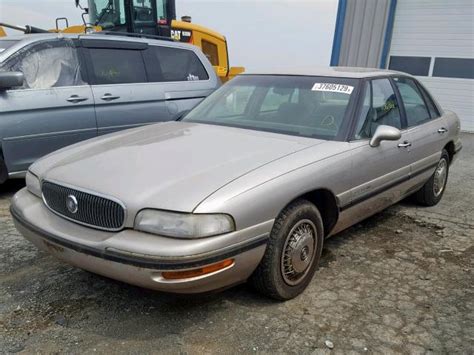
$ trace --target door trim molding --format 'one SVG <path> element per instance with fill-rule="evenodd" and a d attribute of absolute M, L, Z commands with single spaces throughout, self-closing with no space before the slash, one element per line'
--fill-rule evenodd
<path fill-rule="evenodd" d="M 386 191 L 409 180 L 430 170 L 435 168 L 439 162 L 434 163 L 436 164 L 432 164 L 420 170 L 415 173 L 410 175 L 404 176 L 396 180 L 389 184 L 376 189 L 365 194 L 340 207 L 341 212 L 356 205 L 361 203 Z"/>
<path fill-rule="evenodd" d="M 52 137 L 56 136 L 67 135 L 78 133 L 82 133 L 91 131 L 95 132 L 98 130 L 95 126 L 94 128 L 90 128 L 78 129 L 66 131 L 51 132 L 34 134 L 27 135 L 21 136 L 7 137 L 2 140 L 5 141 L 14 141 L 27 139 L 36 138 Z"/>

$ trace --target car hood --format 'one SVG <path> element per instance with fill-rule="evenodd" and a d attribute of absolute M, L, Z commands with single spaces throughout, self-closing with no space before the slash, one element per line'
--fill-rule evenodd
<path fill-rule="evenodd" d="M 130 211 L 146 208 L 153 208 L 187 212 L 192 212 L 197 205 L 215 191 L 236 179 L 266 164 L 288 155 L 323 142 L 319 140 L 222 126 L 180 122 L 168 122 L 120 132 L 88 141 L 63 149 L 40 160 L 32 166 L 31 171 L 43 179 L 117 198 L 123 202 Z"/>

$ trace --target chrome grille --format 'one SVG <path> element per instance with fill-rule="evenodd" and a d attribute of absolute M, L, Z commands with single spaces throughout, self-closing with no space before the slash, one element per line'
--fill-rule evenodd
<path fill-rule="evenodd" d="M 42 184 L 42 191 L 44 200 L 48 208 L 60 215 L 66 218 L 88 226 L 106 230 L 118 230 L 122 228 L 125 220 L 125 209 L 120 203 L 106 198 L 67 187 L 56 184 L 45 180 Z M 68 208 L 67 200 L 73 200 L 76 205 L 76 209 Z"/>

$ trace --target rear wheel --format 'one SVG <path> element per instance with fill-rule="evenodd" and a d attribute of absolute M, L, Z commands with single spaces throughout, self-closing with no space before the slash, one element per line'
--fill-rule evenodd
<path fill-rule="evenodd" d="M 433 206 L 437 204 L 441 199 L 444 193 L 447 182 L 449 171 L 449 155 L 447 151 L 443 149 L 441 157 L 436 167 L 435 171 L 431 177 L 415 195 L 415 198 L 418 203 L 424 206 Z"/>
<path fill-rule="evenodd" d="M 270 297 L 280 300 L 287 300 L 295 297 L 304 291 L 311 280 L 317 268 L 321 255 L 324 233 L 322 220 L 318 209 L 311 202 L 304 200 L 297 200 L 285 208 L 279 215 L 274 224 L 264 257 L 252 276 L 251 280 L 255 288 L 260 292 Z"/>

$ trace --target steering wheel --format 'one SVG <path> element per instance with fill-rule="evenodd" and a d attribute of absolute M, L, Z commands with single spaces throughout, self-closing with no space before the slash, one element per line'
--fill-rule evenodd
<path fill-rule="evenodd" d="M 335 120 L 334 116 L 330 115 L 327 115 L 322 119 L 320 124 L 321 126 L 321 127 L 334 129 L 336 132 L 338 129 L 338 127 L 335 121 Z"/>

